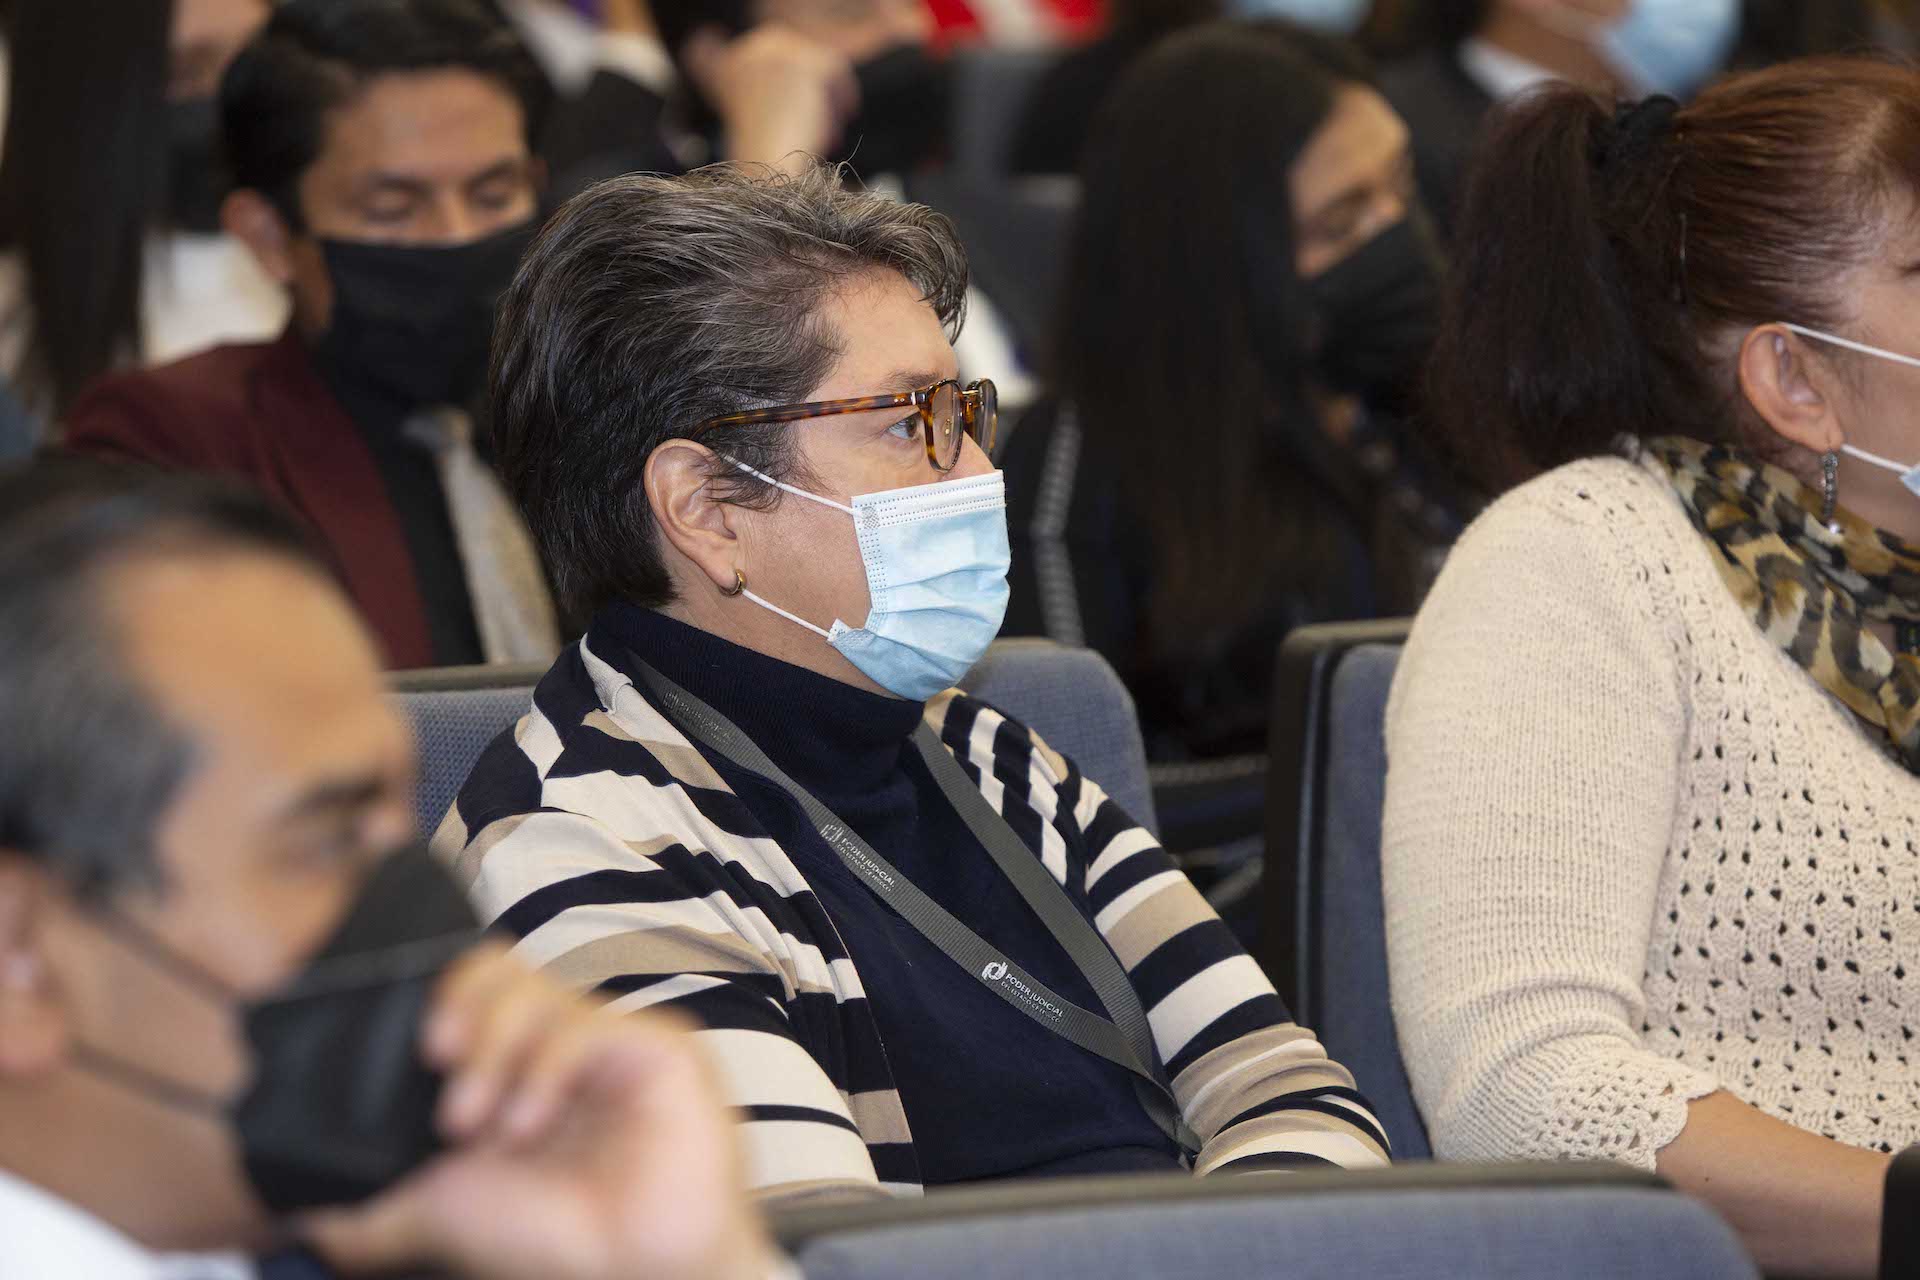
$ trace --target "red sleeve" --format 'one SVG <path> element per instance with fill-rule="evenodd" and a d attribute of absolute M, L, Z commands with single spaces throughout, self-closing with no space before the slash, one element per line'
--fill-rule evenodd
<path fill-rule="evenodd" d="M 56 438 L 72 452 L 116 460 L 144 462 L 171 468 L 235 473 L 245 471 L 236 458 L 224 456 L 231 451 L 217 448 L 208 428 L 212 415 L 181 403 L 151 374 L 140 372 L 110 376 L 83 394 L 67 413 Z"/>

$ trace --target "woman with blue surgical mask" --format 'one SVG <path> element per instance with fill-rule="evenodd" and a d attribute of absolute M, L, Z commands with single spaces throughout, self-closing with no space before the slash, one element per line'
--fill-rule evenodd
<path fill-rule="evenodd" d="M 1427 49 L 1385 69 L 1381 81 L 1389 99 L 1413 129 L 1422 192 L 1443 225 L 1449 225 L 1484 117 L 1495 105 L 1543 84 L 1561 82 L 1635 97 L 1658 92 L 1685 99 L 1724 68 L 1742 29 L 1742 0 L 1435 0 L 1428 16 Z"/>
<path fill-rule="evenodd" d="M 852 1195 L 1046 1174 L 1230 1168 L 1307 1156 L 1345 1166 L 1382 1163 L 1385 1145 L 1354 1082 L 1289 1015 L 1253 961 L 1153 837 L 1072 763 L 1009 715 L 954 688 L 988 652 L 1008 604 L 1009 539 L 1004 479 L 989 459 L 999 413 L 992 385 L 962 375 L 953 348 L 968 272 L 950 222 L 926 208 L 843 188 L 837 170 L 818 165 L 784 180 L 728 167 L 606 183 L 563 208 L 536 243 L 501 308 L 493 429 L 498 458 L 584 636 L 542 680 L 519 730 L 501 738 L 466 782 L 439 851 L 467 870 L 483 915 L 525 938 L 526 954 L 629 1008 L 667 1004 L 706 1027 L 763 1198 Z"/>

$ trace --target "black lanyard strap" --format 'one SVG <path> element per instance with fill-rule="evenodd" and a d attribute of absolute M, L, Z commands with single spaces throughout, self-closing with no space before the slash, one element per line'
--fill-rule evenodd
<path fill-rule="evenodd" d="M 1030 907 L 1052 933 L 1112 1016 L 1104 1017 L 1061 997 L 928 896 L 807 790 L 795 782 L 726 717 L 642 661 L 633 660 L 640 678 L 694 737 L 735 764 L 782 788 L 799 806 L 820 836 L 857 878 L 923 936 L 1005 1002 L 1050 1031 L 1134 1074 L 1147 1113 L 1170 1139 L 1192 1156 L 1201 1144 L 1185 1123 L 1155 1052 L 1146 1013 L 1123 967 L 1091 923 L 996 811 L 924 721 L 914 733 L 913 742 L 949 802 Z"/>

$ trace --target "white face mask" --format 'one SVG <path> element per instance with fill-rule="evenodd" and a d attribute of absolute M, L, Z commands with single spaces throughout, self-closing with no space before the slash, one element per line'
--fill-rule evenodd
<path fill-rule="evenodd" d="M 1804 337 L 1837 346 L 1876 358 L 1913 367 L 1920 368 L 1920 359 L 1886 350 L 1789 322 L 1781 322 L 1783 327 Z M 1840 452 L 1871 465 L 1900 475 L 1903 485 L 1920 497 L 1920 463 L 1905 465 L 1847 444 L 1841 444 Z"/>

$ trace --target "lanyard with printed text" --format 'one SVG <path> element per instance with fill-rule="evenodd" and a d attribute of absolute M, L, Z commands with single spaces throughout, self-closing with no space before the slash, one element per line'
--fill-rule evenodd
<path fill-rule="evenodd" d="M 924 893 L 807 790 L 795 782 L 726 717 L 637 658 L 633 662 L 641 679 L 690 734 L 728 760 L 780 787 L 798 804 L 819 835 L 856 877 L 922 935 L 1004 1001 L 1050 1031 L 1134 1074 L 1143 1106 L 1163 1132 L 1191 1157 L 1201 1145 L 1182 1117 L 1155 1050 L 1145 1010 L 1126 972 L 1097 930 L 989 802 L 926 723 L 918 724 L 912 741 L 942 792 L 1011 883 L 1056 938 L 1111 1016 L 1101 1016 L 1058 995 Z"/>

